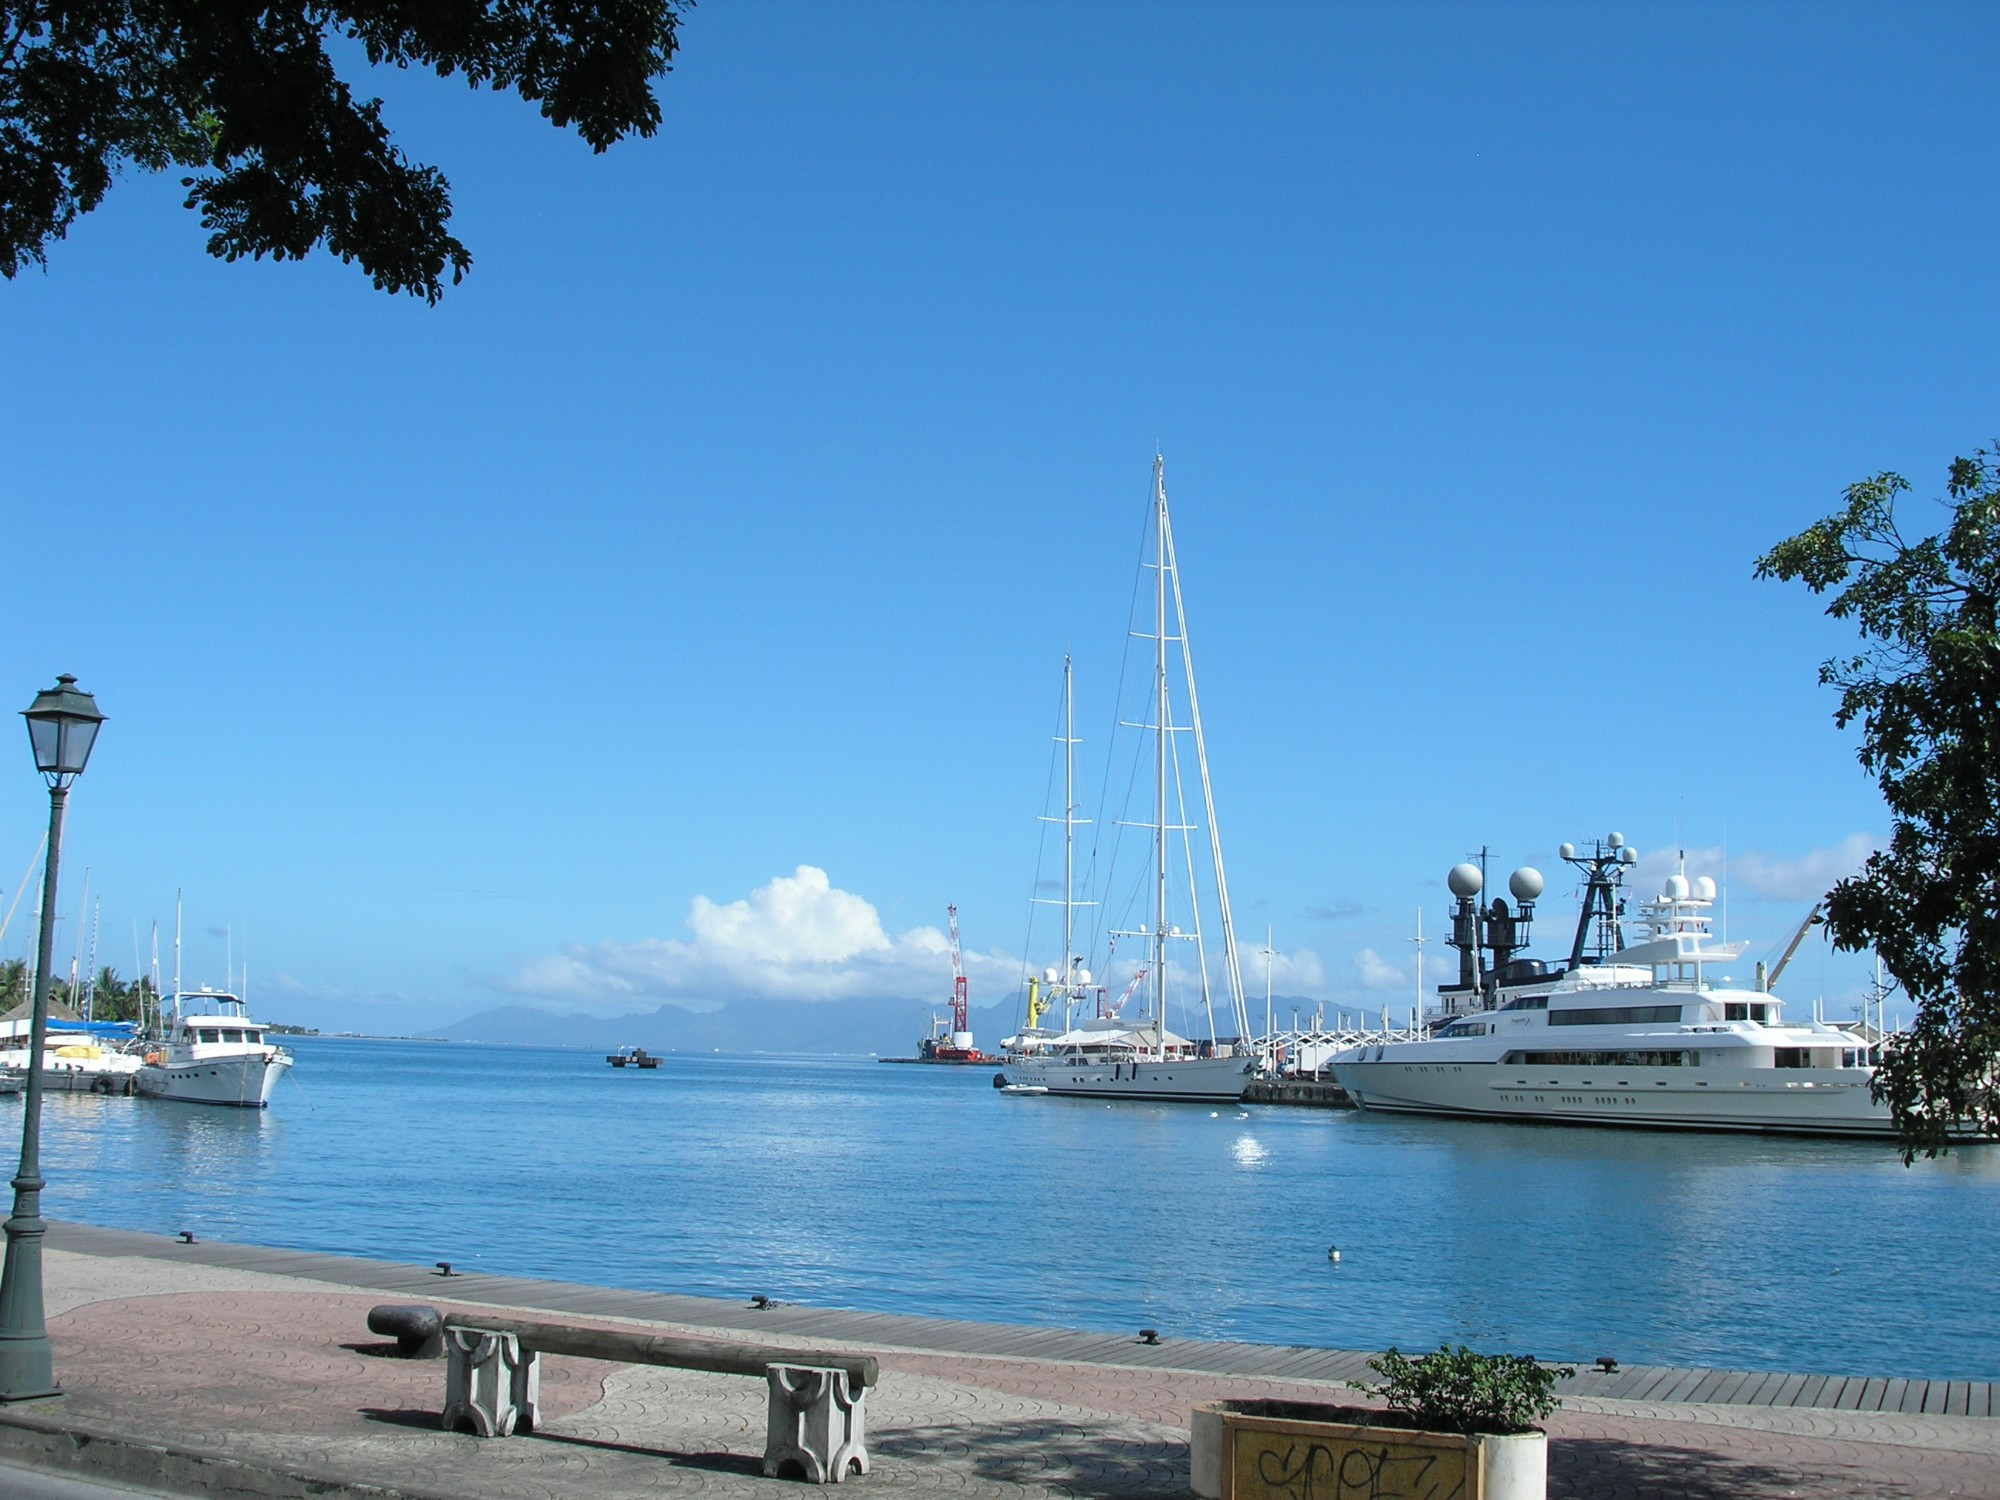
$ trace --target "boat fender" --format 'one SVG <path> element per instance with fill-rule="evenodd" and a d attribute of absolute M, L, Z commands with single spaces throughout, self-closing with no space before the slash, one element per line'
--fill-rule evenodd
<path fill-rule="evenodd" d="M 112 1091 L 112 1080 L 106 1075 L 99 1075 L 91 1081 L 91 1088 L 92 1092 L 105 1095 L 109 1095 Z"/>
<path fill-rule="evenodd" d="M 997 1072 L 993 1076 L 992 1083 L 994 1088 L 999 1089 L 1006 1087 L 1006 1079 L 1003 1073 Z"/>

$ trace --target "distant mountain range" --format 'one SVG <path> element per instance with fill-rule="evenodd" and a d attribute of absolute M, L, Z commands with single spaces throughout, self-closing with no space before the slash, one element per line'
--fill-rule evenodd
<path fill-rule="evenodd" d="M 786 1052 L 837 1055 L 911 1056 L 943 1007 L 905 1000 L 854 1000 L 815 1002 L 738 1000 L 706 1013 L 670 1006 L 608 1018 L 578 1013 L 562 1013 L 526 1006 L 506 1006 L 483 1012 L 425 1034 L 447 1039 L 498 1043 L 578 1045 L 609 1050 L 633 1044 L 654 1051 Z M 1010 1004 L 972 1008 L 970 1020 L 977 1045 L 992 1053 L 1019 1022 Z M 1295 1010 L 1307 1016 L 1320 1002 L 1300 997 L 1273 997 L 1273 1016 L 1280 1030 L 1290 1025 Z M 1354 1007 L 1326 1005 L 1327 1020 L 1361 1021 L 1364 1013 Z M 1261 1028 L 1262 999 L 1252 1002 L 1253 1024 Z M 1365 1013 L 1368 1022 L 1379 1022 L 1380 1009 Z"/>

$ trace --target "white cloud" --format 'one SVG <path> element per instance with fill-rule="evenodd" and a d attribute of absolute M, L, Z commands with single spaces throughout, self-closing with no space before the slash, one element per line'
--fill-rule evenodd
<path fill-rule="evenodd" d="M 1868 857 L 1883 845 L 1877 837 L 1856 833 L 1832 848 L 1812 851 L 1793 861 L 1775 860 L 1753 852 L 1731 858 L 1729 878 L 1772 900 L 1813 901 L 1827 893 L 1837 881 L 1858 872 Z"/>
<path fill-rule="evenodd" d="M 821 1001 L 861 997 L 947 1000 L 951 986 L 947 940 L 936 927 L 918 927 L 893 936 L 884 929 L 875 908 L 862 897 L 833 886 L 825 870 L 805 864 L 736 900 L 721 904 L 699 894 L 691 902 L 686 924 L 692 938 L 568 944 L 557 952 L 522 960 L 497 987 L 507 992 L 584 1010 L 626 1011 L 643 1004 L 671 1003 L 702 1009 L 739 998 Z M 1019 964 L 995 955 L 970 952 L 964 955 L 975 1003 L 989 1003 L 1019 983 Z"/>
<path fill-rule="evenodd" d="M 1384 959 L 1370 947 L 1364 947 L 1354 955 L 1354 965 L 1363 988 L 1374 990 L 1409 987 L 1414 979 L 1400 967 Z"/>
<path fill-rule="evenodd" d="M 1812 903 L 1828 892 L 1837 881 L 1858 871 L 1871 853 L 1882 846 L 1879 838 L 1856 832 L 1830 848 L 1812 850 L 1794 859 L 1779 859 L 1751 849 L 1725 852 L 1721 846 L 1686 850 L 1686 868 L 1690 877 L 1707 874 L 1721 883 L 1725 878 L 1736 893 L 1773 901 Z M 1679 850 L 1664 846 L 1643 856 L 1627 880 L 1627 890 L 1641 901 L 1658 893 L 1666 877 L 1679 869 Z"/>
<path fill-rule="evenodd" d="M 1324 968 L 1318 955 L 1311 948 L 1301 948 L 1288 953 L 1277 950 L 1271 962 L 1271 985 L 1275 992 L 1294 994 L 1315 992 L 1325 985 Z M 1246 990 L 1257 987 L 1264 977 L 1261 950 L 1249 965 L 1244 977 Z"/>

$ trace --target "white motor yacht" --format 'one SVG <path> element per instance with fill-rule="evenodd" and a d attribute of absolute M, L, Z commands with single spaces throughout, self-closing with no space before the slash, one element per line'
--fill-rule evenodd
<path fill-rule="evenodd" d="M 1475 902 L 1484 877 L 1471 863 L 1453 869 L 1449 885 L 1459 901 L 1451 944 L 1461 952 L 1460 982 L 1440 989 L 1443 1013 L 1427 1038 L 1352 1047 L 1332 1059 L 1331 1072 L 1357 1105 L 1368 1110 L 1522 1120 L 1824 1135 L 1889 1136 L 1888 1107 L 1871 1099 L 1876 1039 L 1815 1020 L 1787 1021 L 1761 970 L 1755 989 L 1711 978 L 1717 966 L 1740 959 L 1748 944 L 1714 944 L 1709 929 L 1716 888 L 1708 877 L 1669 876 L 1658 898 L 1639 907 L 1640 941 L 1618 942 L 1624 908 L 1618 880 L 1634 859 L 1616 834 L 1592 855 L 1563 854 L 1587 874 L 1585 907 L 1569 963 L 1556 968 L 1516 957 L 1543 882 L 1534 870 L 1517 871 L 1510 883 L 1519 908 L 1510 913 L 1503 898 L 1482 909 Z M 1602 936 L 1595 956 L 1585 953 L 1593 924 Z"/>
<path fill-rule="evenodd" d="M 164 1041 L 153 1044 L 136 1075 L 137 1089 L 144 1096 L 175 1101 L 255 1108 L 266 1108 L 277 1082 L 293 1061 L 288 1051 L 266 1039 L 264 1027 L 246 1016 L 243 1000 L 225 992 L 205 990 L 173 998 L 174 1020 Z M 205 1011 L 190 1014 L 188 1004 L 203 1004 Z"/>

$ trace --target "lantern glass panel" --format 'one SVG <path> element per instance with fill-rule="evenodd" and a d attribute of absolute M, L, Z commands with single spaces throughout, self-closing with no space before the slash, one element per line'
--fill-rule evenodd
<path fill-rule="evenodd" d="M 46 774 L 56 772 L 59 764 L 60 725 L 56 720 L 31 718 L 28 723 L 37 769 Z"/>
<path fill-rule="evenodd" d="M 79 775 L 84 769 L 91 752 L 101 721 L 93 719 L 75 718 L 66 721 L 61 739 L 61 759 L 58 769 L 61 774 Z"/>

